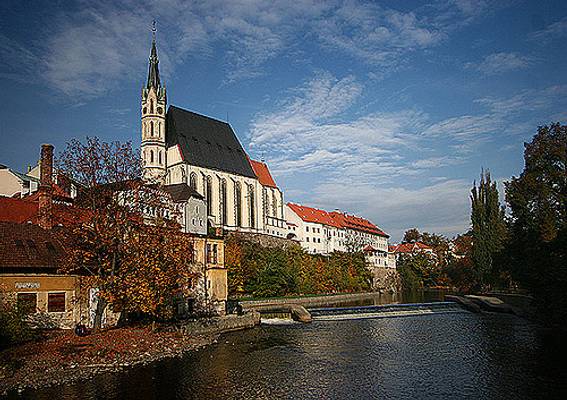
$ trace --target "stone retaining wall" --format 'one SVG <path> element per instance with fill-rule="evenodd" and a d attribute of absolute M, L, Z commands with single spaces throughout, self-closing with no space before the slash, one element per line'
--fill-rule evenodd
<path fill-rule="evenodd" d="M 242 315 L 228 315 L 221 317 L 212 317 L 214 318 L 187 322 L 181 324 L 177 326 L 177 330 L 181 331 L 183 334 L 193 336 L 203 336 L 251 328 L 260 324 L 260 314 L 256 311 L 249 311 Z"/>
<path fill-rule="evenodd" d="M 369 293 L 355 293 L 320 296 L 306 297 L 269 299 L 250 301 L 241 301 L 240 303 L 244 309 L 255 309 L 256 307 L 260 307 L 268 305 L 287 304 L 300 304 L 307 307 L 323 307 L 335 305 L 338 303 L 345 302 L 345 303 L 360 300 L 370 299 L 380 295 L 379 291 Z"/>
<path fill-rule="evenodd" d="M 373 281 L 373 290 L 378 291 L 392 293 L 397 293 L 401 291 L 401 279 L 398 272 L 395 268 L 387 268 L 375 267 L 372 269 Z"/>
<path fill-rule="evenodd" d="M 236 237 L 243 240 L 261 245 L 262 247 L 273 248 L 287 248 L 300 245 L 295 241 L 289 239 L 263 234 L 258 233 L 238 232 L 231 232 L 227 234 L 230 237 Z"/>

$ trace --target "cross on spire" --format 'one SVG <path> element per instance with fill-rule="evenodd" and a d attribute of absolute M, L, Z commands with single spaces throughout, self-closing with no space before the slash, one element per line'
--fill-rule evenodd
<path fill-rule="evenodd" d="M 156 22 L 154 19 L 152 22 L 152 42 L 151 51 L 149 59 L 149 68 L 147 84 L 147 88 L 153 87 L 157 89 L 161 87 L 158 64 L 159 64 L 159 60 L 157 56 L 156 39 Z"/>

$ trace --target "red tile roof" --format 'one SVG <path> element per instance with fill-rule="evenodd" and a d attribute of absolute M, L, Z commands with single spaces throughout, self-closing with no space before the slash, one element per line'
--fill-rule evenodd
<path fill-rule="evenodd" d="M 342 227 L 333 219 L 327 211 L 322 210 L 310 207 L 300 205 L 292 203 L 287 203 L 288 207 L 294 211 L 303 221 L 307 222 L 316 223 L 333 226 L 338 228 Z"/>
<path fill-rule="evenodd" d="M 364 232 L 378 235 L 380 236 L 389 237 L 389 235 L 384 232 L 378 227 L 367 219 L 344 213 L 335 211 L 330 213 L 332 218 L 337 220 L 341 226 L 346 229 L 350 229 Z"/>
<path fill-rule="evenodd" d="M 267 165 L 263 162 L 253 160 L 249 159 L 252 168 L 260 183 L 265 186 L 277 188 L 277 186 L 269 170 Z"/>
<path fill-rule="evenodd" d="M 339 228 L 350 229 L 378 235 L 380 236 L 389 237 L 387 234 L 371 222 L 364 218 L 335 211 L 331 212 L 291 203 L 287 204 L 303 221 L 312 222 L 333 226 Z"/>
<path fill-rule="evenodd" d="M 429 246 L 423 243 L 419 242 L 414 242 L 412 243 L 404 243 L 396 245 L 392 251 L 396 252 L 397 253 L 410 253 L 422 251 L 432 250 L 433 249 Z"/>
<path fill-rule="evenodd" d="M 377 251 L 374 247 L 369 244 L 370 245 L 365 246 L 363 250 L 363 251 L 368 252 L 373 252 Z"/>
<path fill-rule="evenodd" d="M 38 202 L 29 200 L 29 197 L 24 199 L 17 199 L 4 197 L 0 197 L 0 222 L 30 223 L 37 224 L 38 220 Z M 60 225 L 64 226 L 68 226 L 84 222 L 89 218 L 89 211 L 78 207 L 54 203 L 52 207 L 52 222 L 54 226 Z"/>
<path fill-rule="evenodd" d="M 8 269 L 13 270 L 15 269 L 42 268 L 54 269 L 58 267 L 65 254 L 64 248 L 60 241 L 54 236 L 54 232 L 43 229 L 36 225 L 24 223 L 24 224 L 9 222 L 0 222 L 0 271 Z"/>

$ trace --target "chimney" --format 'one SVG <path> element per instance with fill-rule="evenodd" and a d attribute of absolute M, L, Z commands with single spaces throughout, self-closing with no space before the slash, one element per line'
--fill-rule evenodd
<path fill-rule="evenodd" d="M 52 229 L 52 192 L 53 190 L 52 185 L 53 163 L 53 145 L 47 144 L 43 144 L 41 148 L 40 175 L 39 196 L 38 219 L 39 226 L 45 229 Z"/>

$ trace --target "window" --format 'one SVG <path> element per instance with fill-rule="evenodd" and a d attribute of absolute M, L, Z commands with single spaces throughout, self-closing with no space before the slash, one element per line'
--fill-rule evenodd
<path fill-rule="evenodd" d="M 49 293 L 48 296 L 48 312 L 65 312 L 65 293 L 63 292 L 61 293 Z"/>
<path fill-rule="evenodd" d="M 162 151 L 159 151 L 158 156 L 158 160 L 160 165 L 162 165 Z"/>
<path fill-rule="evenodd" d="M 255 195 L 253 186 L 251 184 L 249 185 L 248 186 L 248 195 L 249 217 L 249 225 L 251 228 L 255 228 Z"/>
<path fill-rule="evenodd" d="M 310 227 L 306 226 L 306 232 L 309 232 L 309 228 Z"/>
<path fill-rule="evenodd" d="M 154 122 L 152 121 L 150 121 L 150 136 L 152 136 L 153 138 L 154 134 Z"/>
<path fill-rule="evenodd" d="M 17 303 L 18 307 L 23 313 L 27 314 L 31 314 L 36 312 L 37 306 L 37 293 L 17 293 Z"/>
<path fill-rule="evenodd" d="M 278 203 L 277 199 L 275 195 L 275 191 L 273 189 L 272 191 L 272 214 L 275 218 L 276 217 L 278 216 L 277 211 L 278 207 Z"/>
<path fill-rule="evenodd" d="M 207 263 L 216 264 L 218 259 L 217 257 L 218 249 L 218 245 L 216 244 L 210 245 L 212 244 L 207 244 L 206 250 L 207 252 Z"/>
<path fill-rule="evenodd" d="M 190 175 L 189 185 L 192 189 L 196 190 L 197 188 L 197 177 L 195 173 L 193 171 Z"/>
<path fill-rule="evenodd" d="M 153 114 L 154 112 L 154 106 L 153 99 L 150 99 L 150 114 Z M 152 132 L 153 134 L 153 129 Z"/>
<path fill-rule="evenodd" d="M 235 200 L 234 202 L 235 206 L 235 225 L 238 226 L 242 226 L 242 193 L 240 181 L 235 184 L 235 192 L 234 190 Z"/>
<path fill-rule="evenodd" d="M 220 206 L 221 224 L 225 225 L 226 223 L 227 225 L 227 184 L 226 179 L 222 179 L 221 181 L 220 188 Z"/>
<path fill-rule="evenodd" d="M 207 210 L 207 215 L 212 215 L 212 180 L 211 176 L 207 176 L 206 181 L 206 190 Z"/>
<path fill-rule="evenodd" d="M 150 150 L 150 163 L 153 163 L 154 161 L 154 155 L 153 150 Z"/>
<path fill-rule="evenodd" d="M 306 242 L 309 242 L 309 237 L 306 237 Z"/>

